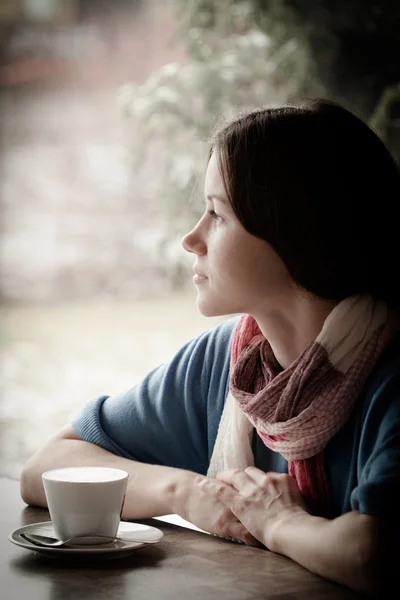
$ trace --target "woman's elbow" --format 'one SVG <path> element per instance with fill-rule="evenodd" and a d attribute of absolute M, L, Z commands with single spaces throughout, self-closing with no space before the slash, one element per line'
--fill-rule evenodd
<path fill-rule="evenodd" d="M 31 484 L 29 475 L 29 471 L 24 467 L 21 473 L 20 480 L 20 494 L 22 499 L 26 504 L 31 505 L 32 503 Z"/>
<path fill-rule="evenodd" d="M 29 460 L 23 467 L 20 478 L 20 494 L 23 501 L 28 505 L 46 507 L 47 505 L 41 475 Z"/>
<path fill-rule="evenodd" d="M 70 452 L 70 440 L 76 441 L 80 439 L 70 425 L 67 425 L 62 428 L 29 458 L 23 466 L 20 478 L 20 494 L 24 502 L 29 505 L 47 507 L 47 504 L 42 481 L 42 475 L 44 471 L 62 466 L 66 466 L 66 458 Z"/>

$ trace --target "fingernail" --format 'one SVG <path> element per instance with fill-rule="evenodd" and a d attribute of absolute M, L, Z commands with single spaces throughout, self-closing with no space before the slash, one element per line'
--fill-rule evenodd
<path fill-rule="evenodd" d="M 200 476 L 197 476 L 194 481 L 195 481 L 196 484 L 200 484 L 204 481 L 204 477 Z"/>

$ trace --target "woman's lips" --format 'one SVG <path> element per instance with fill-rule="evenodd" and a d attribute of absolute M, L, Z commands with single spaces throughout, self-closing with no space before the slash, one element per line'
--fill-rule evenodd
<path fill-rule="evenodd" d="M 199 284 L 207 281 L 208 279 L 207 277 L 197 274 L 196 273 L 193 277 L 193 281 L 195 284 Z"/>
<path fill-rule="evenodd" d="M 198 284 L 207 281 L 208 279 L 204 274 L 194 269 L 193 270 L 194 274 L 193 278 L 193 282 L 196 284 Z"/>

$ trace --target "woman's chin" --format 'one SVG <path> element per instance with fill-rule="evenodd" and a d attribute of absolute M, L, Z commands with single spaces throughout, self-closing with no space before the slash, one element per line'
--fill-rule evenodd
<path fill-rule="evenodd" d="M 197 302 L 197 306 L 199 311 L 202 315 L 206 317 L 210 317 L 217 316 L 211 308 L 212 307 L 210 307 L 199 302 Z"/>
<path fill-rule="evenodd" d="M 203 316 L 208 317 L 213 317 L 222 316 L 230 314 L 229 311 L 222 310 L 222 307 L 216 304 L 201 298 L 201 294 L 198 294 L 197 299 L 197 307 L 199 311 Z"/>

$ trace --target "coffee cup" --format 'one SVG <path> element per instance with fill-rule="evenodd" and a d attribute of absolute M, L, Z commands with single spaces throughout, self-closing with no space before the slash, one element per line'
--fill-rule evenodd
<path fill-rule="evenodd" d="M 127 487 L 128 475 L 126 471 L 114 468 L 94 466 L 57 468 L 42 473 L 42 479 L 51 520 L 56 537 L 64 541 L 71 538 L 76 538 L 76 543 L 93 544 L 105 543 L 105 539 L 97 536 L 106 536 L 115 537 L 119 526 Z"/>

